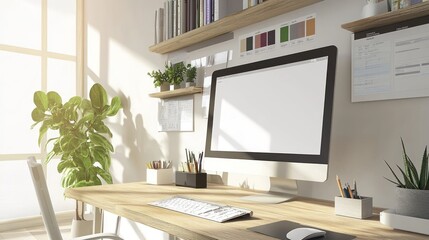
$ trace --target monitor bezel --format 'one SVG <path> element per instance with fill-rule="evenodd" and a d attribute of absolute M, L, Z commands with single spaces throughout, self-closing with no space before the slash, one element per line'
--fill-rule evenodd
<path fill-rule="evenodd" d="M 278 57 L 215 71 L 212 76 L 207 131 L 206 137 L 205 154 L 206 157 L 216 158 L 244 160 L 274 161 L 281 162 L 311 163 L 314 164 L 328 164 L 329 158 L 329 153 L 331 129 L 334 91 L 336 68 L 337 49 L 334 45 Z M 218 78 L 230 75 L 237 74 L 294 63 L 322 57 L 327 57 L 328 59 L 326 80 L 324 108 L 322 130 L 321 148 L 319 155 L 278 153 L 250 152 L 215 151 L 211 150 L 211 145 L 213 121 L 213 114 L 216 95 L 216 86 Z"/>

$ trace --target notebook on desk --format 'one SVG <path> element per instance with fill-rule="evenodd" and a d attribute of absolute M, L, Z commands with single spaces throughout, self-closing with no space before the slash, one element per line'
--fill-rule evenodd
<path fill-rule="evenodd" d="M 263 234 L 272 237 L 283 240 L 287 239 L 286 234 L 290 231 L 296 228 L 307 227 L 320 229 L 316 226 L 302 225 L 298 223 L 289 221 L 281 221 L 268 224 L 255 227 L 249 228 L 249 230 Z M 322 230 L 326 231 L 326 235 L 323 237 L 317 238 L 317 240 L 351 240 L 356 238 L 356 236 L 335 232 L 330 231 L 323 229 Z"/>

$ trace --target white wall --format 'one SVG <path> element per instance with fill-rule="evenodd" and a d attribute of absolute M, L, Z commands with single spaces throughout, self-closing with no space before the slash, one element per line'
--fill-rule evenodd
<path fill-rule="evenodd" d="M 421 98 L 359 103 L 350 103 L 350 32 L 342 29 L 341 24 L 358 19 L 365 1 L 347 0 L 326 0 L 314 5 L 235 31 L 235 39 L 189 53 L 180 52 L 169 55 L 188 60 L 229 49 L 238 52 L 238 39 L 240 35 L 248 33 L 310 14 L 316 13 L 316 40 L 308 43 L 252 58 L 241 59 L 234 54 L 231 64 L 235 65 L 329 45 L 336 45 L 339 51 L 337 69 L 331 143 L 329 179 L 324 183 L 299 182 L 301 195 L 330 200 L 339 193 L 334 179 L 337 173 L 345 182 L 357 180 L 361 194 L 374 197 L 374 205 L 380 207 L 392 207 L 394 186 L 382 178 L 391 176 L 383 161 L 401 164 L 401 152 L 400 137 L 403 137 L 411 157 L 419 164 L 424 147 L 429 141 L 425 130 L 429 119 L 428 98 Z M 149 98 L 148 94 L 156 90 L 146 72 L 162 67 L 167 56 L 149 52 L 148 48 L 153 42 L 154 10 L 162 5 L 163 1 L 121 0 L 89 0 L 85 2 L 87 34 L 87 76 L 89 85 L 94 81 L 103 83 L 110 95 L 120 95 L 124 103 L 124 110 L 119 118 L 120 122 L 111 124 L 113 129 L 115 149 L 113 168 L 115 182 L 145 181 L 145 162 L 162 159 L 173 160 L 175 164 L 184 159 L 183 149 L 186 147 L 198 152 L 204 148 L 206 119 L 202 119 L 201 94 L 195 95 L 195 132 L 187 133 L 161 133 L 157 131 L 157 99 Z"/>

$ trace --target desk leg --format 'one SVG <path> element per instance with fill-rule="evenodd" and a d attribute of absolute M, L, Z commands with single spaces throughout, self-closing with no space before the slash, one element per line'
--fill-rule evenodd
<path fill-rule="evenodd" d="M 102 219 L 103 221 L 102 209 L 98 208 L 99 207 L 94 207 L 93 210 L 94 217 L 93 228 L 93 233 L 101 233 L 103 229 L 102 228 Z"/>

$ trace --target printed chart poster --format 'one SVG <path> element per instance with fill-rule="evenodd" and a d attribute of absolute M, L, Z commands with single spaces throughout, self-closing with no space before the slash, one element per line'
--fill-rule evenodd
<path fill-rule="evenodd" d="M 163 132 L 166 131 L 193 131 L 193 120 L 193 96 L 183 96 L 185 97 L 180 97 L 168 99 L 160 100 L 158 108 L 158 113 L 159 131 Z"/>
<path fill-rule="evenodd" d="M 429 96 L 429 23 L 423 24 L 416 21 L 410 21 L 391 26 L 388 26 L 368 32 L 355 33 L 352 42 L 352 102 L 372 101 L 379 100 L 421 97 Z M 425 22 L 429 22 L 428 18 Z"/>
<path fill-rule="evenodd" d="M 240 57 L 244 57 L 274 51 L 282 47 L 292 46 L 314 40 L 316 35 L 316 14 L 312 14 L 279 25 L 275 27 L 271 27 L 248 34 L 241 36 L 239 44 L 240 53 Z"/>

